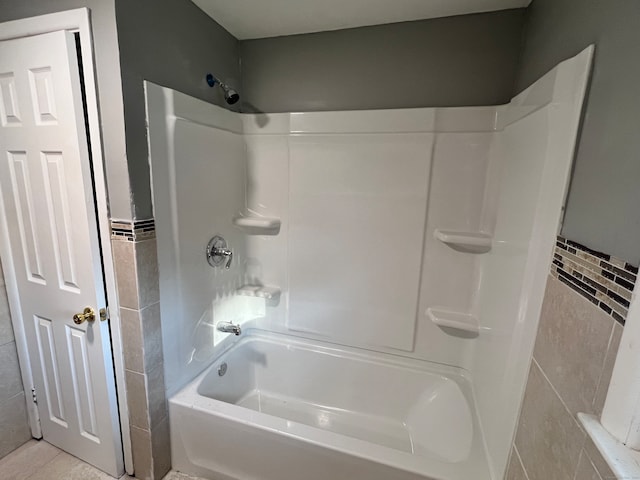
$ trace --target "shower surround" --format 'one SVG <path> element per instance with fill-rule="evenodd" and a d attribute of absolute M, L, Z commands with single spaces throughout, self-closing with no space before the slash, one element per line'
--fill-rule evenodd
<path fill-rule="evenodd" d="M 502 479 L 513 437 L 566 189 L 592 52 L 592 47 L 561 64 L 505 106 L 277 114 L 236 114 L 162 87 L 146 83 L 154 209 L 157 231 L 166 384 L 170 403 L 173 466 L 184 472 L 228 478 L 299 479 L 296 469 L 287 463 L 288 453 L 304 456 L 307 465 L 324 465 L 323 476 L 340 479 L 365 472 L 368 479 L 388 478 L 468 480 Z M 206 244 L 213 235 L 222 235 L 233 252 L 231 269 L 211 268 L 205 258 Z M 218 322 L 241 323 L 240 338 L 215 330 Z"/>

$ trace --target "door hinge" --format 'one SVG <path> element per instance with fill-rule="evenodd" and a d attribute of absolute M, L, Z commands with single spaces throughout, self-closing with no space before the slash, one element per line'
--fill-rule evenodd
<path fill-rule="evenodd" d="M 37 404 L 37 397 L 35 388 L 33 388 L 31 389 L 32 395 L 32 399 L 34 404 Z"/>

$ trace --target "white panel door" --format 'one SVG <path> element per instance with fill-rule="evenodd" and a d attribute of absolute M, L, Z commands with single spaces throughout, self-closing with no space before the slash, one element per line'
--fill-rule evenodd
<path fill-rule="evenodd" d="M 122 474 L 122 454 L 108 321 L 100 321 L 99 309 L 106 307 L 94 198 L 74 34 L 60 31 L 42 35 L 0 42 L 0 188 L 9 231 L 10 249 L 15 271 L 20 311 L 11 313 L 24 323 L 37 398 L 37 406 L 45 440 L 115 476 Z M 76 324 L 72 317 L 86 308 L 95 309 L 96 320 Z"/>

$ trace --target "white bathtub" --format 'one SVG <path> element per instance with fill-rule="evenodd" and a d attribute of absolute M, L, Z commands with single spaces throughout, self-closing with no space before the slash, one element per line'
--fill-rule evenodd
<path fill-rule="evenodd" d="M 250 333 L 219 357 L 212 366 L 170 400 L 172 459 L 174 469 L 190 474 L 219 480 L 491 480 L 468 382 L 457 369 L 387 355 L 272 334 Z M 226 373 L 221 377 L 218 370 L 226 363 Z"/>

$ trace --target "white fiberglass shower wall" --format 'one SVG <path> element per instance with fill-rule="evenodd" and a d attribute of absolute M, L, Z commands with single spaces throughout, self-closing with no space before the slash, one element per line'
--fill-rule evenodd
<path fill-rule="evenodd" d="M 262 331 L 368 351 L 453 367 L 471 383 L 491 475 L 500 479 L 506 465 L 533 344 L 545 282 L 567 182 L 592 51 L 588 50 L 563 63 L 506 106 L 276 114 L 235 114 L 154 84 L 146 85 L 155 215 L 158 239 L 166 385 L 171 396 L 213 362 L 236 338 L 215 330 L 218 321 L 240 323 L 244 332 Z M 225 237 L 235 256 L 230 270 L 212 269 L 205 260 L 206 243 L 215 233 Z M 312 361 L 307 375 L 314 376 Z"/>

